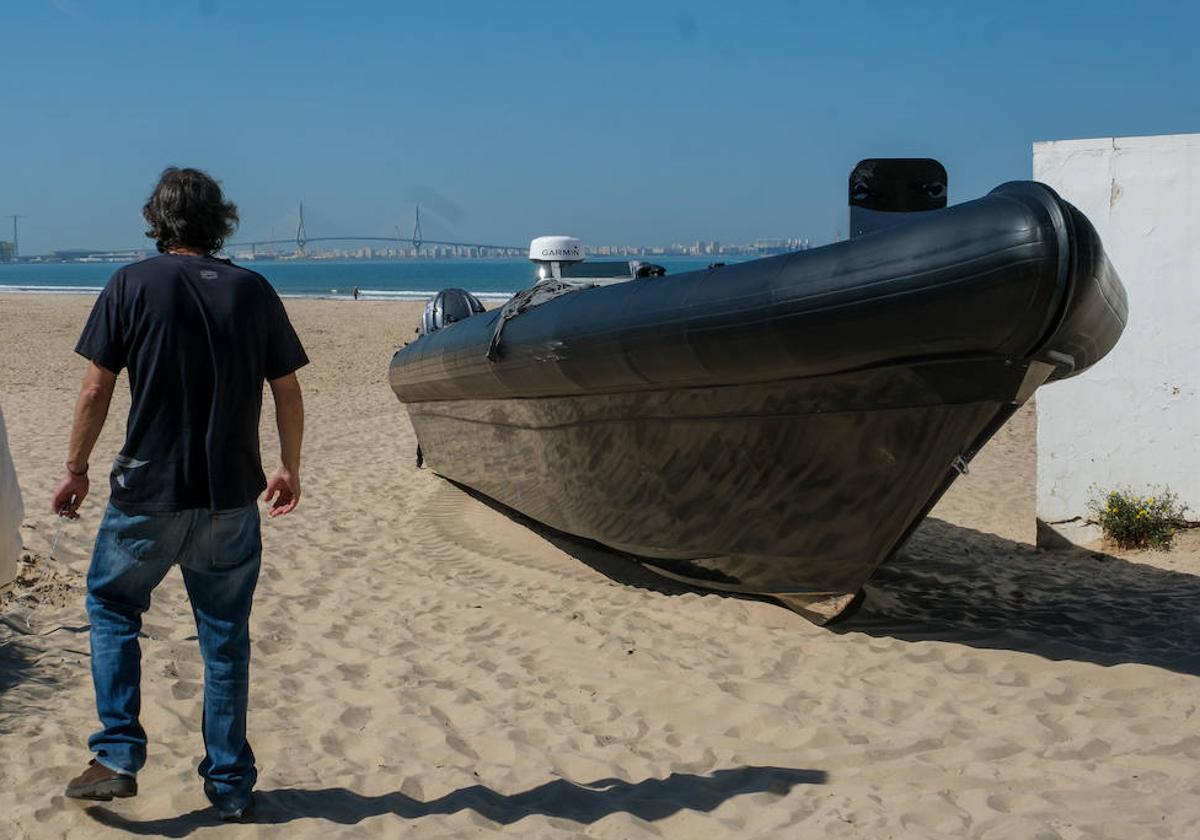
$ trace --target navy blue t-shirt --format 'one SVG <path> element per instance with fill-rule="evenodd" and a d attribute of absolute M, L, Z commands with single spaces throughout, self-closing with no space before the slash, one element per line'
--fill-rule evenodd
<path fill-rule="evenodd" d="M 113 374 L 127 367 L 132 399 L 125 442 L 111 473 L 112 504 L 126 513 L 164 512 L 200 508 L 223 510 L 251 504 L 266 485 L 260 457 L 259 425 L 264 381 L 286 376 L 309 362 L 278 295 L 261 275 L 217 258 L 167 254 L 126 266 L 115 273 L 98 297 L 75 351 Z"/>

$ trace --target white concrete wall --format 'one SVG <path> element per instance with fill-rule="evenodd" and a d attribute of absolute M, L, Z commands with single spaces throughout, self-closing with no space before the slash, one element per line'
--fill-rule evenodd
<path fill-rule="evenodd" d="M 1048 523 L 1085 515 L 1092 489 L 1127 486 L 1139 492 L 1165 483 L 1190 507 L 1189 519 L 1200 516 L 1200 236 L 1200 134 L 1115 138 L 1034 143 L 1032 173 L 1089 216 L 1128 292 L 1130 314 L 1125 333 L 1109 356 L 1080 376 L 1039 389 L 1037 395 L 1038 517 Z"/>

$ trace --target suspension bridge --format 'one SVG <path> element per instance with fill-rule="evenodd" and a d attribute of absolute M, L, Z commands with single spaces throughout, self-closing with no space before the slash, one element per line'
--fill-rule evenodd
<path fill-rule="evenodd" d="M 312 236 L 307 235 L 304 218 L 304 205 L 299 203 L 299 220 L 295 237 L 286 239 L 245 240 L 226 243 L 225 248 L 249 248 L 251 254 L 257 254 L 258 249 L 269 246 L 294 245 L 300 254 L 306 253 L 309 243 L 343 241 L 384 242 L 410 245 L 418 256 L 423 247 L 429 246 L 473 249 L 496 256 L 524 256 L 528 249 L 521 246 L 429 239 L 423 237 L 420 219 L 420 206 L 416 208 L 413 230 L 411 236 L 404 236 L 397 225 L 395 236 L 363 235 Z"/>
<path fill-rule="evenodd" d="M 306 255 L 309 244 L 328 242 L 383 242 L 412 247 L 415 256 L 420 256 L 421 249 L 431 247 L 473 249 L 481 256 L 523 257 L 527 255 L 527 246 L 508 245 L 424 238 L 421 230 L 420 207 L 416 208 L 413 230 L 410 236 L 404 236 L 398 225 L 395 230 L 395 235 L 355 234 L 308 236 L 304 218 L 304 206 L 302 201 L 299 206 L 299 221 L 294 238 L 277 238 L 233 241 L 225 243 L 223 250 L 228 252 L 236 249 L 243 254 L 248 251 L 251 256 L 266 256 L 270 247 L 295 246 L 295 256 Z M 88 255 L 94 257 L 123 256 L 146 248 L 95 252 Z"/>

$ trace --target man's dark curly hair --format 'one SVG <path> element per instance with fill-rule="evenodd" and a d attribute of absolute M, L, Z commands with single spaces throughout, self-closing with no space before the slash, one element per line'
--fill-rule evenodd
<path fill-rule="evenodd" d="M 155 240 L 159 253 L 174 248 L 187 248 L 211 255 L 220 250 L 225 240 L 237 227 L 239 219 L 236 205 L 225 200 L 218 182 L 201 170 L 188 168 L 168 167 L 162 173 L 158 183 L 142 211 L 149 228 L 145 235 Z"/>

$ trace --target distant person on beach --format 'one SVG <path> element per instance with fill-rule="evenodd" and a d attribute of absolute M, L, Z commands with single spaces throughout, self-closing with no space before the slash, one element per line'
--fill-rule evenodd
<path fill-rule="evenodd" d="M 179 564 L 194 614 L 205 671 L 203 730 L 205 756 L 198 766 L 206 794 L 224 820 L 252 820 L 256 760 L 246 737 L 250 645 L 248 622 L 260 567 L 261 543 L 257 495 L 265 489 L 271 517 L 290 513 L 299 503 L 303 402 L 295 371 L 309 362 L 277 294 L 263 277 L 215 256 L 238 222 L 236 206 L 224 199 L 218 183 L 201 170 L 166 168 L 142 212 L 161 255 L 118 269 L 99 295 L 75 351 L 90 361 L 75 409 L 65 473 L 53 496 L 53 510 L 74 519 L 89 490 L 89 458 L 105 421 L 118 374 L 127 367 L 131 399 L 126 438 L 110 474 L 111 497 L 100 524 L 87 579 L 87 609 L 91 627 L 91 665 L 101 729 L 87 743 L 96 758 L 66 789 L 67 797 L 102 800 L 137 795 L 136 776 L 146 761 L 147 736 L 140 723 L 140 654 L 138 635 L 152 592 L 174 564 Z M 264 380 L 269 383 L 275 404 L 281 461 L 267 481 L 262 468 L 258 434 Z"/>
<path fill-rule="evenodd" d="M 354 286 L 352 290 L 353 299 L 357 301 L 360 294 L 358 286 Z"/>

